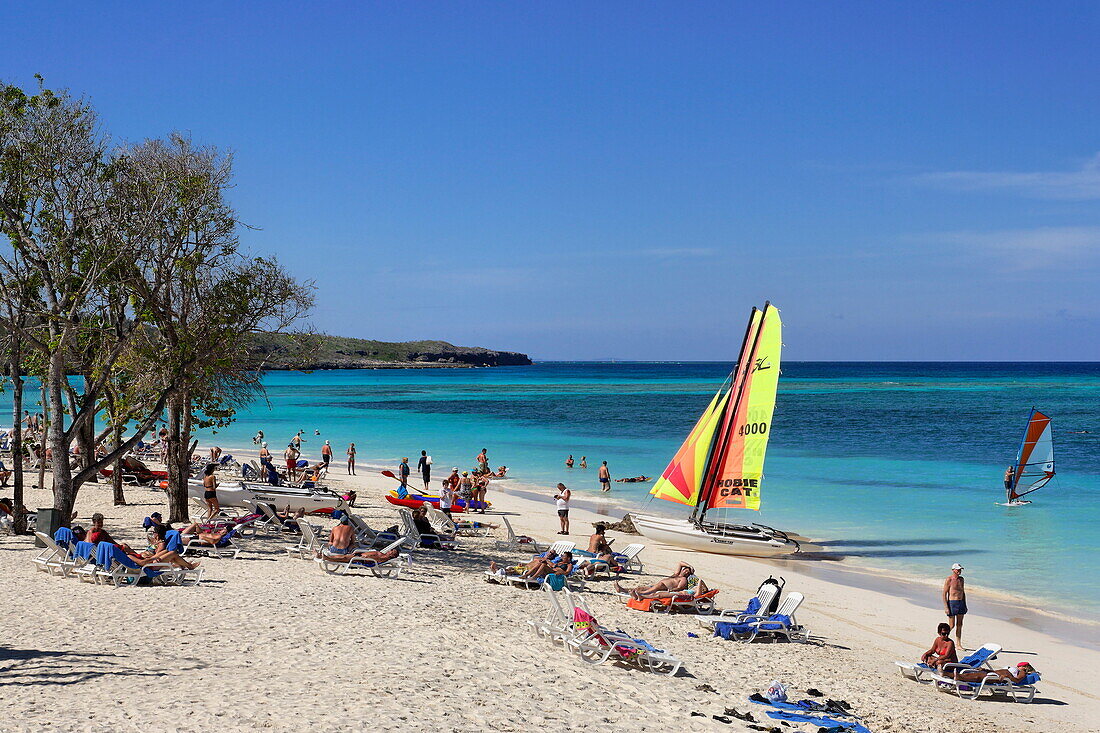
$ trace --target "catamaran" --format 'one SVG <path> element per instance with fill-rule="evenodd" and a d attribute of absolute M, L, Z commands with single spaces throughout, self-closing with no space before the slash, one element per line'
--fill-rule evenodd
<path fill-rule="evenodd" d="M 768 302 L 761 311 L 753 307 L 737 363 L 650 492 L 656 498 L 693 507 L 688 519 L 673 519 L 640 513 L 631 516 L 640 533 L 654 540 L 691 549 L 722 554 L 768 557 L 797 553 L 800 545 L 783 532 L 757 523 L 738 523 L 726 521 L 727 511 L 760 510 L 764 458 L 773 415 L 780 368 L 782 324 L 778 310 Z"/>
<path fill-rule="evenodd" d="M 1012 467 L 1011 475 L 1005 475 L 1006 502 L 1002 506 L 1016 507 L 1031 504 L 1030 500 L 1021 500 L 1023 496 L 1030 494 L 1046 486 L 1055 475 L 1053 440 L 1051 428 L 1051 418 L 1033 408 L 1029 416 L 1016 461 Z"/>

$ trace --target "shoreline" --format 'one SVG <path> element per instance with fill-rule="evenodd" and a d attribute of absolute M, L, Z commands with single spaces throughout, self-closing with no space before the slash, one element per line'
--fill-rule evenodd
<path fill-rule="evenodd" d="M 780 559 L 738 558 L 805 572 L 835 584 L 885 592 L 909 599 L 916 605 L 937 610 L 941 607 L 937 604 L 941 579 L 875 565 L 856 557 L 809 557 Z M 1081 645 L 1100 651 L 1100 612 L 1067 607 L 1042 596 L 984 587 L 968 587 L 968 597 L 979 599 L 993 610 L 993 617 L 1034 631 L 1047 633 L 1064 632 Z M 571 506 L 617 522 L 626 514 L 640 511 L 630 499 L 620 500 L 614 493 L 604 494 L 585 489 L 573 489 Z M 489 484 L 489 501 L 493 493 L 502 491 L 546 505 L 553 505 L 552 486 L 528 482 L 515 476 Z M 395 466 L 383 459 L 372 458 L 365 460 L 357 459 L 357 467 L 366 471 L 394 470 Z M 223 446 L 223 452 L 244 454 L 257 452 L 257 447 Z M 648 507 L 646 511 L 659 515 L 676 516 L 663 507 Z M 419 480 L 414 473 L 409 484 L 415 487 Z M 380 480 L 391 481 L 379 475 Z"/>

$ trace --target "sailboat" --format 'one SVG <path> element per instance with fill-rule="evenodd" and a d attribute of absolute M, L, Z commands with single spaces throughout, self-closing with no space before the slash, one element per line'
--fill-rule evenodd
<path fill-rule="evenodd" d="M 1006 478 L 1006 501 L 1002 506 L 1016 507 L 1031 504 L 1030 500 L 1022 500 L 1023 496 L 1030 494 L 1046 486 L 1055 475 L 1054 454 L 1051 424 L 1051 418 L 1033 408 L 1030 413 L 1015 463 L 1010 478 Z"/>
<path fill-rule="evenodd" d="M 797 553 L 799 544 L 780 531 L 762 524 L 727 522 L 728 511 L 759 510 L 761 503 L 761 485 L 765 453 L 771 427 L 780 367 L 782 324 L 778 310 L 768 302 L 762 310 L 752 309 L 737 363 L 650 492 L 656 498 L 693 507 L 687 519 L 673 519 L 647 514 L 634 514 L 631 519 L 642 534 L 654 540 L 691 549 L 722 554 L 768 557 Z"/>

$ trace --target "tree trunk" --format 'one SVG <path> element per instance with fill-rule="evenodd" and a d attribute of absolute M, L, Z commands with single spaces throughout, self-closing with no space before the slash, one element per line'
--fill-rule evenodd
<path fill-rule="evenodd" d="M 26 518 L 24 510 L 23 442 L 23 425 L 22 421 L 23 403 L 23 380 L 21 368 L 21 345 L 18 339 L 14 339 L 12 345 L 12 356 L 10 364 L 10 374 L 13 385 L 13 424 L 11 446 L 12 453 L 13 489 L 13 530 L 16 535 L 26 533 Z"/>
<path fill-rule="evenodd" d="M 188 478 L 187 463 L 181 459 L 186 447 L 181 439 L 182 417 L 184 410 L 183 395 L 175 394 L 168 403 L 168 427 L 166 465 L 168 476 L 169 523 L 189 523 L 187 482 Z"/>
<path fill-rule="evenodd" d="M 123 489 L 122 462 L 123 456 L 121 453 L 115 462 L 112 474 L 113 502 L 114 506 L 125 506 L 126 502 Z M 123 436 L 123 429 L 120 425 L 114 427 L 114 436 L 115 446 L 121 445 Z"/>
<path fill-rule="evenodd" d="M 68 446 L 65 440 L 64 419 L 65 409 L 62 382 L 66 378 L 63 360 L 60 351 L 50 356 L 46 384 L 50 417 L 56 423 L 50 433 L 48 444 L 51 450 L 51 467 L 53 474 L 53 485 L 54 507 L 58 512 L 63 526 L 68 527 L 75 502 L 77 489 L 72 480 Z"/>

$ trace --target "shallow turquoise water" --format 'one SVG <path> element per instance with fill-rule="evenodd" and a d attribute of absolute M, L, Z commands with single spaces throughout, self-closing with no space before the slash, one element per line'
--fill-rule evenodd
<path fill-rule="evenodd" d="M 943 577 L 952 562 L 962 561 L 973 585 L 1042 598 L 1061 608 L 1077 602 L 1100 613 L 1100 568 L 1094 559 L 1100 540 L 1100 364 L 790 363 L 784 366 L 764 482 L 764 509 L 753 519 L 823 540 L 828 548 L 875 565 L 929 577 Z M 480 448 L 488 447 L 491 465 L 508 464 L 519 481 L 547 485 L 562 481 L 581 491 L 596 489 L 595 466 L 606 459 L 614 475 L 659 474 L 728 370 L 727 363 L 543 363 L 528 367 L 467 370 L 390 370 L 268 374 L 266 381 L 271 406 L 257 404 L 213 440 L 227 446 L 251 446 L 251 435 L 262 428 L 277 453 L 298 429 L 305 430 L 307 455 L 317 455 L 322 439 L 331 439 L 339 462 L 349 441 L 356 441 L 361 462 L 393 462 L 427 448 L 440 471 L 452 465 L 471 467 Z M 1033 405 L 1053 417 L 1059 476 L 1024 510 L 995 506 L 1003 497 L 1001 474 L 1014 457 L 1027 414 Z M 615 484 L 616 499 L 639 506 L 647 497 L 647 487 Z M 588 456 L 589 471 L 563 467 L 569 453 Z"/>

